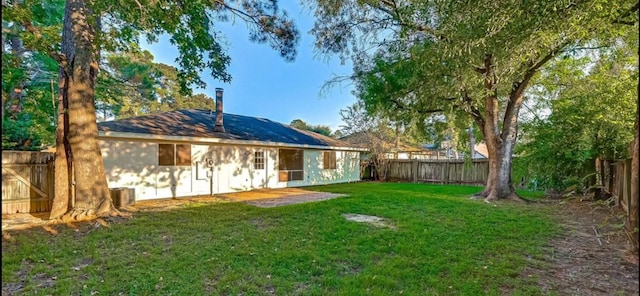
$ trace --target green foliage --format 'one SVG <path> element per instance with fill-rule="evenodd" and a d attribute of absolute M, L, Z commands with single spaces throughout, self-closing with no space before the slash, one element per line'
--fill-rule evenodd
<path fill-rule="evenodd" d="M 633 138 L 634 131 L 633 126 L 636 115 L 638 72 L 638 58 L 637 27 L 631 28 L 627 40 L 618 40 L 617 45 L 602 50 L 591 56 L 581 55 L 569 55 L 558 59 L 542 73 L 536 86 L 530 94 L 533 100 L 549 107 L 543 111 L 551 114 L 536 117 L 523 124 L 522 134 L 523 144 L 518 147 L 519 160 L 515 163 L 519 169 L 538 179 L 541 185 L 548 188 L 561 189 L 568 187 L 567 180 L 579 180 L 592 172 L 595 158 L 614 160 L 629 158 L 628 146 Z"/>
<path fill-rule="evenodd" d="M 87 21 L 96 22 L 99 18 L 101 26 L 93 45 L 103 54 L 103 69 L 99 73 L 95 103 L 99 118 L 104 119 L 125 117 L 185 108 L 198 108 L 213 109 L 213 100 L 202 94 L 191 96 L 193 86 L 204 87 L 200 74 L 208 69 L 213 78 L 228 82 L 232 77 L 227 71 L 230 60 L 223 45 L 221 33 L 215 27 L 216 22 L 241 20 L 250 28 L 250 40 L 260 43 L 266 43 L 279 52 L 289 62 L 295 57 L 299 34 L 294 24 L 284 11 L 279 9 L 276 1 L 213 2 L 209 1 L 172 1 L 124 0 L 117 3 L 110 1 L 89 1 L 90 12 Z M 3 121 L 3 148 L 38 149 L 40 145 L 51 145 L 56 119 L 55 103 L 48 104 L 51 96 L 57 97 L 57 81 L 53 91 L 49 80 L 57 78 L 65 0 L 41 1 L 3 1 L 3 41 L 7 46 L 2 54 L 2 80 L 3 106 L 6 112 Z M 168 35 L 172 44 L 178 48 L 179 55 L 176 61 L 180 68 L 154 63 L 150 53 L 142 51 L 137 44 L 142 37 L 153 43 L 163 34 Z M 12 93 L 15 88 L 22 91 Z M 30 142 L 30 148 L 23 145 Z M 46 84 L 41 83 L 45 77 Z"/>
<path fill-rule="evenodd" d="M 316 36 L 316 45 L 324 54 L 337 54 L 343 59 L 352 59 L 357 97 L 364 103 L 367 112 L 382 112 L 407 126 L 414 126 L 428 134 L 446 132 L 458 148 L 465 147 L 463 132 L 472 120 L 477 126 L 493 155 L 503 158 L 505 166 L 491 167 L 494 176 L 507 176 L 493 170 L 508 170 L 518 132 L 518 123 L 522 99 L 527 96 L 539 73 L 556 57 L 577 51 L 586 46 L 614 46 L 631 31 L 637 36 L 638 20 L 638 6 L 635 0 L 557 1 L 419 1 L 320 0 L 313 1 L 317 19 L 312 33 Z M 560 170 L 575 171 L 580 162 L 596 154 L 619 153 L 618 141 L 627 138 L 625 129 L 618 129 L 621 133 L 605 132 L 615 128 L 591 111 L 589 120 L 599 125 L 600 133 L 575 133 L 571 142 L 560 136 L 550 139 L 548 146 L 576 144 L 577 151 L 562 150 L 571 164 L 548 162 L 544 164 L 549 170 L 556 165 Z M 589 92 L 607 97 L 626 96 L 625 92 L 635 88 L 617 84 L 592 84 Z M 580 114 L 582 107 L 565 108 L 558 103 L 556 108 L 565 110 L 566 114 Z M 610 103 L 606 101 L 590 101 L 588 108 L 596 110 Z M 432 113 L 443 114 L 447 120 L 445 125 L 433 120 Z M 516 171 L 518 175 L 530 176 L 533 172 L 526 165 Z M 598 135 L 596 149 L 587 148 L 594 135 Z M 573 118 L 571 124 L 581 129 L 581 119 Z M 625 118 L 635 107 L 619 111 Z M 609 116 L 617 117 L 619 109 L 614 109 Z M 620 74 L 625 75 L 623 69 L 616 69 Z"/>
<path fill-rule="evenodd" d="M 553 1 L 526 3 L 507 1 L 419 1 L 397 2 L 353 1 L 318 1 L 316 13 L 318 19 L 312 32 L 316 37 L 318 46 L 323 53 L 336 53 L 353 60 L 357 94 L 365 103 L 368 111 L 374 109 L 393 113 L 395 117 L 409 124 L 419 124 L 432 112 L 450 113 L 455 111 L 478 117 L 483 115 L 486 92 L 495 90 L 502 111 L 508 106 L 507 99 L 515 84 L 527 83 L 529 72 L 533 73 L 546 62 L 546 57 L 597 38 L 605 39 L 619 35 L 622 26 L 615 23 L 634 5 L 635 1 L 591 1 L 587 3 L 560 3 Z M 494 90 L 485 90 L 485 78 L 481 72 L 487 53 L 493 57 L 496 82 Z M 634 15 L 630 15 L 632 21 L 638 18 Z M 470 119 L 460 118 L 468 123 Z"/>
<path fill-rule="evenodd" d="M 335 136 L 331 130 L 332 129 L 328 126 L 324 125 L 312 125 L 308 124 L 302 120 L 300 119 L 295 119 L 291 121 L 290 126 L 303 130 L 307 130 L 310 131 L 326 136 L 330 137 L 334 137 Z"/>
<path fill-rule="evenodd" d="M 2 150 L 41 150 L 54 144 L 55 127 L 54 120 L 54 110 L 49 97 L 49 102 L 47 102 L 47 96 L 51 93 L 32 93 L 27 98 L 22 111 L 13 117 L 7 116 L 2 120 Z M 38 101 L 43 102 L 45 106 L 39 106 Z"/>
<path fill-rule="evenodd" d="M 3 109 L 2 128 L 2 148 L 13 150 L 39 150 L 52 145 L 54 141 L 56 114 L 55 102 L 57 98 L 57 65 L 50 57 L 37 53 L 17 53 L 23 49 L 18 39 L 14 39 L 11 43 L 12 52 L 3 52 L 2 83 Z"/>
<path fill-rule="evenodd" d="M 178 70 L 172 66 L 153 62 L 153 55 L 147 51 L 142 52 L 111 54 L 106 56 L 105 71 L 101 72 L 97 83 L 96 100 L 97 112 L 102 119 L 117 118 L 124 118 L 141 115 L 190 108 L 215 110 L 215 100 L 203 94 L 189 95 L 183 95 L 180 90 Z"/>
<path fill-rule="evenodd" d="M 196 203 L 165 212 L 137 211 L 131 219 L 110 223 L 109 227 L 97 227 L 95 223 L 79 225 L 77 230 L 64 225 L 52 225 L 59 233 L 53 236 L 39 228 L 8 233 L 13 241 L 3 240 L 2 279 L 4 287 L 19 287 L 17 294 L 41 294 L 46 283 L 46 293 L 56 295 L 86 294 L 115 295 L 262 295 L 275 293 L 281 295 L 405 295 L 539 295 L 543 293 L 536 281 L 518 274 L 546 254 L 544 248 L 560 230 L 544 207 L 502 204 L 495 206 L 470 200 L 468 196 L 478 191 L 480 187 L 385 183 L 360 183 L 314 187 L 309 189 L 347 194 L 349 196 L 326 201 L 273 208 L 259 208 L 239 203 Z M 348 221 L 341 215 L 349 213 L 379 216 L 390 222 L 396 229 Z"/>
<path fill-rule="evenodd" d="M 227 82 L 231 80 L 231 75 L 226 71 L 231 60 L 224 49 L 220 32 L 216 30 L 216 22 L 237 18 L 246 23 L 250 30 L 250 40 L 260 43 L 266 43 L 279 52 L 287 60 L 293 60 L 296 53 L 295 47 L 299 38 L 299 34 L 295 26 L 285 13 L 278 8 L 276 1 L 215 2 L 201 0 L 185 1 L 166 0 L 150 2 L 146 0 L 139 1 L 125 0 L 115 5 L 110 1 L 97 1 L 93 8 L 103 16 L 102 48 L 112 52 L 127 51 L 132 43 L 136 43 L 143 36 L 149 41 L 155 41 L 162 34 L 168 34 L 172 45 L 177 47 L 179 55 L 176 61 L 178 65 L 178 82 L 183 93 L 189 94 L 191 86 L 204 87 L 204 82 L 200 77 L 201 72 L 209 69 L 210 77 Z"/>
<path fill-rule="evenodd" d="M 35 0 L 13 1 L 4 1 L 2 9 L 3 33 L 8 38 L 15 36 L 24 43 L 24 47 L 33 51 L 47 55 L 54 51 L 59 51 L 61 41 L 62 21 L 64 13 L 65 0 L 59 0 L 43 1 Z M 32 31 L 37 29 L 37 32 Z"/>

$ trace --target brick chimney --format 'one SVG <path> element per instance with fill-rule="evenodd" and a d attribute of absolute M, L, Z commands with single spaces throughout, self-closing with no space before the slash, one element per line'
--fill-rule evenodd
<path fill-rule="evenodd" d="M 224 133 L 225 131 L 223 121 L 223 88 L 217 88 L 215 89 L 216 103 L 215 102 L 216 110 L 216 119 L 214 128 L 214 132 L 220 132 Z"/>

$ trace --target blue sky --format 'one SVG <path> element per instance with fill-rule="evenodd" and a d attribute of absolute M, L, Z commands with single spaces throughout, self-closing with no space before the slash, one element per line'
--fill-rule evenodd
<path fill-rule="evenodd" d="M 314 37 L 308 33 L 312 29 L 314 21 L 313 14 L 309 9 L 304 8 L 295 0 L 279 0 L 279 6 L 287 12 L 289 17 L 293 18 L 300 33 L 297 56 L 294 62 L 285 62 L 276 51 L 270 48 L 268 44 L 251 43 L 246 25 L 241 20 L 215 24 L 227 37 L 227 51 L 232 60 L 228 69 L 233 78 L 229 85 L 213 79 L 204 72 L 202 79 L 207 83 L 207 89 L 195 89 L 193 93 L 202 93 L 215 98 L 215 87 L 224 87 L 224 111 L 228 113 L 266 118 L 283 123 L 288 124 L 295 119 L 300 119 L 312 125 L 329 125 L 334 132 L 342 124 L 339 111 L 354 103 L 356 99 L 351 93 L 353 86 L 349 81 L 323 91 L 321 86 L 335 75 L 349 75 L 352 71 L 351 63 L 341 65 L 338 56 L 319 56 L 313 47 Z M 173 65 L 178 52 L 165 38 L 158 43 L 143 46 L 153 53 L 156 62 Z"/>

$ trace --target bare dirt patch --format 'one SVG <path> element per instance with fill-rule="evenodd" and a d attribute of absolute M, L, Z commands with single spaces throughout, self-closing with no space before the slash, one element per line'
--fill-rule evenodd
<path fill-rule="evenodd" d="M 326 193 L 318 192 L 316 193 L 310 193 L 297 195 L 293 195 L 284 197 L 269 199 L 262 199 L 258 200 L 246 201 L 247 204 L 253 205 L 259 207 L 267 208 L 288 205 L 320 201 L 332 199 L 345 196 L 341 194 Z"/>
<path fill-rule="evenodd" d="M 295 204 L 320 201 L 325 200 L 332 199 L 345 196 L 346 195 L 333 193 L 319 192 L 314 192 L 296 188 L 285 188 L 281 189 L 273 189 L 257 190 L 245 192 L 232 193 L 220 195 L 220 197 L 226 200 L 234 202 L 242 202 L 259 207 L 267 208 Z"/>
<path fill-rule="evenodd" d="M 389 220 L 381 217 L 375 216 L 348 213 L 342 215 L 346 220 L 362 223 L 366 223 L 378 227 L 396 229 L 396 226 L 392 224 Z"/>
<path fill-rule="evenodd" d="M 554 208 L 556 219 L 561 225 L 563 233 L 551 241 L 547 249 L 547 255 L 541 260 L 530 258 L 531 263 L 523 272 L 523 276 L 537 278 L 542 291 L 549 294 L 568 295 L 639 295 L 638 251 L 632 251 L 625 232 L 622 227 L 623 220 L 622 212 L 616 207 L 610 207 L 600 203 L 575 200 L 555 200 L 547 202 L 544 206 L 549 206 Z"/>
<path fill-rule="evenodd" d="M 161 199 L 137 201 L 135 205 L 123 207 L 121 210 L 132 212 L 143 211 L 141 212 L 150 211 L 166 211 L 182 207 L 188 205 L 198 204 L 221 203 L 230 202 L 219 196 L 201 195 L 203 196 L 196 196 L 175 198 Z"/>

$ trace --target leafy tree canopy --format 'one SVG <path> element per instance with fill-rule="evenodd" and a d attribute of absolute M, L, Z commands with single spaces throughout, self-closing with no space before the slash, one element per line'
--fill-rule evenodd
<path fill-rule="evenodd" d="M 330 127 L 326 125 L 311 125 L 300 119 L 295 119 L 291 121 L 290 126 L 303 130 L 306 130 L 330 137 L 335 137 L 335 136 Z"/>
<path fill-rule="evenodd" d="M 290 61 L 295 58 L 299 34 L 294 24 L 285 12 L 279 9 L 276 1 L 211 1 L 197 0 L 187 1 L 165 0 L 122 0 L 118 1 L 99 0 L 91 2 L 91 18 L 99 19 L 101 27 L 96 40 L 95 48 L 113 53 L 128 52 L 136 48 L 131 44 L 138 44 L 142 37 L 153 44 L 163 34 L 169 35 L 169 42 L 177 48 L 179 54 L 177 58 L 179 84 L 183 93 L 189 93 L 192 86 L 205 87 L 204 83 L 199 74 L 207 70 L 212 78 L 226 82 L 231 81 L 231 76 L 227 71 L 230 60 L 223 45 L 224 36 L 216 27 L 217 22 L 239 19 L 245 22 L 250 30 L 250 40 L 260 43 L 266 43 L 278 51 L 285 60 Z M 3 1 L 3 21 L 13 25 L 19 25 L 21 29 L 16 32 L 27 48 L 52 55 L 62 61 L 60 55 L 62 11 L 59 7 L 64 7 L 64 1 L 38 1 L 34 0 L 14 1 Z"/>
<path fill-rule="evenodd" d="M 556 57 L 564 53 L 576 51 L 596 40 L 603 44 L 612 44 L 629 30 L 638 30 L 637 0 L 553 1 L 504 1 L 484 0 L 474 1 L 426 0 L 393 1 L 381 0 L 313 1 L 317 19 L 312 33 L 316 36 L 317 46 L 322 53 L 335 54 L 353 61 L 357 95 L 365 104 L 367 111 L 379 110 L 407 123 L 422 122 L 432 113 L 465 114 L 471 117 L 482 133 L 489 155 L 490 169 L 486 187 L 478 196 L 489 200 L 506 198 L 520 200 L 514 192 L 510 176 L 513 154 L 517 136 L 519 115 L 526 93 L 539 71 Z"/>
<path fill-rule="evenodd" d="M 318 19 L 312 32 L 316 35 L 318 47 L 322 53 L 337 53 L 344 59 L 350 58 L 353 62 L 358 96 L 364 100 L 368 111 L 374 108 L 397 113 L 398 119 L 420 124 L 427 114 L 434 112 L 462 111 L 477 116 L 484 110 L 485 81 L 483 75 L 483 62 L 489 53 L 492 58 L 496 92 L 502 97 L 506 96 L 512 89 L 529 81 L 534 73 L 546 62 L 561 51 L 570 51 L 595 38 L 614 39 L 625 28 L 617 23 L 637 21 L 637 4 L 633 1 L 442 1 L 348 1 L 317 1 L 316 12 Z"/>
<path fill-rule="evenodd" d="M 520 174 L 537 177 L 538 185 L 556 189 L 566 189 L 568 181 L 581 179 L 592 174 L 593 162 L 595 158 L 614 160 L 632 157 L 629 153 L 629 144 L 633 138 L 638 92 L 638 42 L 636 33 L 619 40 L 615 46 L 603 48 L 592 55 L 566 56 L 557 59 L 541 73 L 540 78 L 530 93 L 531 100 L 538 103 L 540 113 L 523 123 L 522 144 L 518 148 L 519 159 L 516 171 Z"/>
<path fill-rule="evenodd" d="M 230 60 L 223 47 L 224 37 L 216 28 L 215 23 L 221 21 L 233 21 L 236 17 L 246 22 L 251 30 L 250 40 L 267 44 L 278 50 L 287 61 L 295 57 L 295 48 L 299 35 L 293 23 L 274 1 L 235 2 L 173 1 L 93 1 L 91 18 L 100 19 L 100 31 L 95 46 L 102 54 L 96 90 L 96 106 L 99 120 L 125 117 L 185 108 L 197 108 L 214 109 L 214 101 L 204 94 L 190 95 L 192 86 L 204 86 L 199 73 L 208 68 L 214 79 L 229 81 L 231 77 L 227 70 Z M 57 100 L 57 83 L 52 86 L 52 79 L 57 82 L 59 62 L 63 62 L 60 53 L 62 26 L 65 2 L 61 0 L 47 1 L 3 1 L 3 79 L 3 149 L 37 149 L 52 145 L 56 119 L 55 103 L 52 99 Z M 153 43 L 161 34 L 167 34 L 180 53 L 176 61 L 181 68 L 155 63 L 152 54 L 143 50 L 137 45 L 142 37 Z"/>

